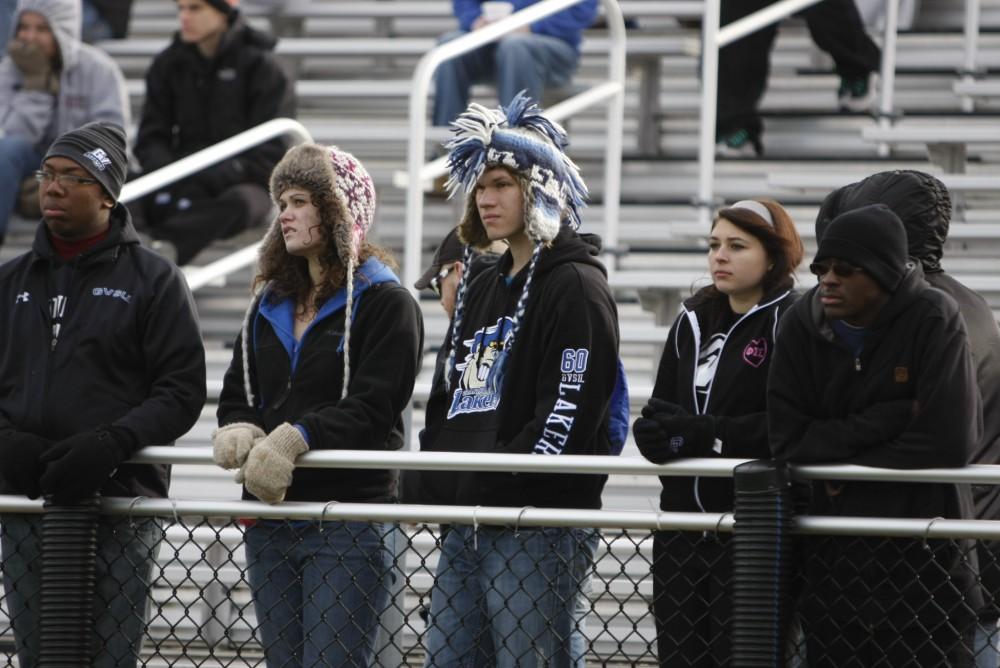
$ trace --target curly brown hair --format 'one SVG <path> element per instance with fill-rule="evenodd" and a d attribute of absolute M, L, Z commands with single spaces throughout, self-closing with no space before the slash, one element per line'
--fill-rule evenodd
<path fill-rule="evenodd" d="M 318 258 L 323 271 L 323 283 L 319 286 L 314 286 L 308 268 L 308 261 L 305 257 L 293 256 L 287 252 L 280 225 L 272 224 L 266 235 L 258 255 L 258 272 L 253 281 L 253 287 L 255 291 L 265 284 L 270 284 L 269 298 L 276 301 L 287 298 L 294 298 L 298 310 L 312 307 L 318 308 L 346 283 L 346 268 L 341 260 L 331 231 L 324 225 L 319 228 L 324 238 L 325 250 Z M 359 252 L 358 266 L 373 256 L 395 271 L 399 267 L 390 251 L 380 246 L 363 241 Z"/>

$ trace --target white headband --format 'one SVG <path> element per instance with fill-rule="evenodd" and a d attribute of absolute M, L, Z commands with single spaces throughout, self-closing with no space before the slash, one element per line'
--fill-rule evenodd
<path fill-rule="evenodd" d="M 734 209 L 746 209 L 756 214 L 773 227 L 775 226 L 771 213 L 763 204 L 754 200 L 741 200 L 725 208 Z"/>

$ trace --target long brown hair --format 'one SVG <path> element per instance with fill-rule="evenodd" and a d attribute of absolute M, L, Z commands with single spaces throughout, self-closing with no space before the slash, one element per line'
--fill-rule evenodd
<path fill-rule="evenodd" d="M 280 225 L 272 224 L 265 237 L 258 257 L 258 272 L 253 281 L 254 291 L 270 282 L 269 296 L 276 301 L 286 298 L 294 298 L 297 307 L 318 306 L 327 300 L 346 283 L 346 269 L 338 254 L 333 235 L 326 225 L 320 225 L 324 243 L 324 251 L 318 258 L 323 271 L 323 282 L 315 290 L 308 269 L 308 260 L 304 257 L 290 255 L 286 249 Z M 359 250 L 358 267 L 373 256 L 395 271 L 398 266 L 390 251 L 380 246 L 363 241 Z"/>
<path fill-rule="evenodd" d="M 804 256 L 804 247 L 795 225 L 787 211 L 775 201 L 766 199 L 753 200 L 764 206 L 772 216 L 773 226 L 759 215 L 748 208 L 724 208 L 719 211 L 712 224 L 712 230 L 720 219 L 724 219 L 756 238 L 761 242 L 772 266 L 765 274 L 762 281 L 763 291 L 765 295 L 777 289 L 790 289 L 794 283 L 794 273 Z"/>

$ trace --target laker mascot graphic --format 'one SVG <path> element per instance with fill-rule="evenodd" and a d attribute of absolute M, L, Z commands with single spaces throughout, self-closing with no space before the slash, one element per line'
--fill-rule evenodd
<path fill-rule="evenodd" d="M 500 395 L 489 388 L 487 381 L 493 363 L 508 343 L 512 332 L 512 319 L 508 317 L 501 317 L 496 324 L 476 331 L 472 339 L 465 339 L 462 343 L 469 351 L 463 362 L 456 365 L 456 370 L 461 373 L 458 386 L 454 391 L 447 417 L 449 419 L 459 414 L 494 411 L 499 404 Z"/>

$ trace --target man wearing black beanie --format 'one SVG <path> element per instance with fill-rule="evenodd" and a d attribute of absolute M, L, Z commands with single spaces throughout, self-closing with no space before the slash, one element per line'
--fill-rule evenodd
<path fill-rule="evenodd" d="M 141 246 L 126 208 L 117 202 L 125 175 L 125 134 L 120 126 L 98 122 L 63 134 L 52 143 L 36 174 L 42 218 L 31 250 L 0 267 L 0 493 L 44 496 L 55 505 L 71 505 L 99 495 L 126 497 L 166 497 L 169 478 L 168 466 L 127 464 L 135 452 L 146 445 L 169 444 L 194 425 L 206 396 L 204 353 L 192 297 L 177 266 Z M 145 604 L 162 529 L 156 519 L 135 522 L 102 515 L 98 529 L 97 578 L 92 666 L 135 666 L 145 628 Z M 1 518 L 4 586 L 21 666 L 37 666 L 40 644 L 37 600 L 41 566 L 41 515 L 4 514 Z"/>
<path fill-rule="evenodd" d="M 843 212 L 828 225 L 810 268 L 820 282 L 794 305 L 779 326 L 768 384 L 768 429 L 775 458 L 794 463 L 839 463 L 902 469 L 966 466 L 982 430 L 981 406 L 965 329 L 954 299 L 928 285 L 918 264 L 907 262 L 906 234 L 899 218 L 883 204 Z M 800 608 L 810 665 L 972 665 L 968 644 L 981 601 L 970 543 L 907 539 L 818 537 L 808 543 L 805 590 Z M 814 484 L 809 511 L 812 515 L 972 518 L 972 492 L 966 484 L 820 481 Z"/>
<path fill-rule="evenodd" d="M 821 240 L 830 221 L 842 212 L 872 203 L 885 203 L 899 216 L 906 230 L 909 256 L 921 263 L 927 282 L 956 300 L 967 330 L 983 406 L 984 432 L 972 459 L 972 464 L 1000 464 L 1000 330 L 989 303 L 977 292 L 964 285 L 942 267 L 941 262 L 948 236 L 953 206 L 948 188 L 934 175 L 915 170 L 886 170 L 840 188 L 827 195 L 816 217 L 816 238 Z M 1000 540 L 980 540 L 976 541 L 980 575 L 987 604 L 979 613 L 975 648 L 977 665 L 997 667 L 1000 663 Z M 977 519 L 1000 520 L 1000 485 L 972 485 Z"/>

